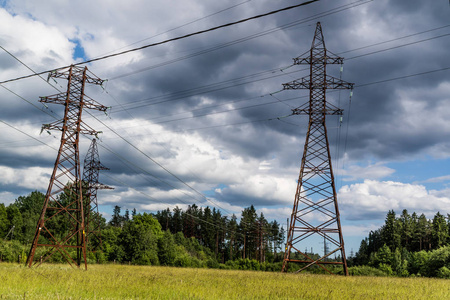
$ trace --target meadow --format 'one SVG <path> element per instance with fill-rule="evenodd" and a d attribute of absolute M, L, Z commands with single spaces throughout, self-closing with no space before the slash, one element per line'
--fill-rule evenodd
<path fill-rule="evenodd" d="M 339 276 L 304 274 L 289 274 L 249 271 L 163 267 L 118 265 L 88 265 L 88 271 L 74 269 L 67 265 L 55 265 L 49 264 L 30 269 L 18 264 L 0 263 L 0 299 L 450 299 L 450 281 L 445 279 L 415 278 Z"/>

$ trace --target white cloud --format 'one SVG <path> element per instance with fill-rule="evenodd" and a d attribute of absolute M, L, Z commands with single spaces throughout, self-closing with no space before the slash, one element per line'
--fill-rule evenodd
<path fill-rule="evenodd" d="M 20 196 L 13 193 L 7 191 L 3 192 L 0 192 L 0 203 L 2 203 L 6 206 L 7 206 L 15 201 L 15 200 Z"/>
<path fill-rule="evenodd" d="M 58 66 L 70 64 L 72 60 L 73 49 L 75 45 L 69 41 L 67 37 L 55 26 L 49 26 L 40 21 L 18 15 L 13 16 L 4 9 L 0 7 L 0 40 L 6 49 L 17 56 L 28 65 L 32 68 L 39 69 L 50 69 Z M 12 76 L 12 74 L 3 74 L 3 77 L 7 75 Z M 19 69 L 23 72 L 25 67 Z"/>
<path fill-rule="evenodd" d="M 202 137 L 198 133 L 178 132 L 172 132 L 159 125 L 155 125 L 148 121 L 135 119 L 134 122 L 139 123 L 140 127 L 131 127 L 129 122 L 115 121 L 115 128 L 126 128 L 126 136 L 135 136 L 129 140 L 144 153 L 184 180 L 187 184 L 200 191 L 216 190 L 217 193 L 227 196 L 250 198 L 271 201 L 272 205 L 287 204 L 292 204 L 296 186 L 295 178 L 298 171 L 290 168 L 281 170 L 276 159 L 261 162 L 257 159 L 247 159 L 228 150 L 222 150 L 219 145 Z M 182 198 L 189 202 L 197 201 L 198 195 L 193 194 L 191 200 L 178 191 L 174 190 L 168 192 L 149 188 L 146 193 L 161 201 L 167 201 L 175 197 Z M 145 169 L 149 167 L 155 167 L 143 154 L 133 158 L 139 166 Z M 120 179 L 127 182 L 139 180 L 139 175 L 128 175 L 122 174 Z M 138 138 L 134 134 L 141 134 L 144 130 L 150 132 L 158 132 L 157 135 L 143 135 Z M 185 186 L 180 186 L 184 193 L 192 194 L 191 190 Z M 216 188 L 219 183 L 225 187 Z M 110 142 L 105 137 L 105 141 Z"/>
<path fill-rule="evenodd" d="M 353 225 L 344 225 L 343 224 L 342 229 L 344 236 L 345 237 L 355 237 L 368 236 L 370 232 L 370 231 L 374 231 L 380 228 L 382 224 L 378 223 L 372 223 Z"/>
<path fill-rule="evenodd" d="M 47 168 L 33 167 L 22 169 L 15 169 L 10 167 L 0 166 L 0 184 L 5 185 L 15 185 L 26 188 L 32 190 L 38 190 L 42 191 L 47 189 L 50 177 L 52 171 L 51 168 Z"/>
<path fill-rule="evenodd" d="M 428 191 L 425 186 L 389 181 L 385 181 L 365 180 L 364 182 L 345 186 L 340 189 L 338 197 L 341 210 L 341 215 L 346 219 L 383 219 L 389 210 L 393 210 L 400 214 L 403 209 L 407 209 L 409 212 L 424 213 L 430 217 L 438 211 L 450 211 L 450 197 L 448 192 L 434 190 Z"/>
<path fill-rule="evenodd" d="M 380 179 L 392 175 L 396 171 L 393 169 L 388 167 L 382 162 L 378 162 L 374 164 L 368 163 L 367 167 L 354 164 L 347 167 L 348 168 L 338 170 L 337 174 L 344 176 L 343 181 L 355 181 L 359 179 Z"/>
<path fill-rule="evenodd" d="M 442 176 L 430 178 L 421 182 L 425 183 L 437 183 L 450 181 L 450 175 L 444 175 L 446 176 Z"/>

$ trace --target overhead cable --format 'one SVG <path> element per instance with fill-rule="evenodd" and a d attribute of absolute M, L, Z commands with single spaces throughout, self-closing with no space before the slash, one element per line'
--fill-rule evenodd
<path fill-rule="evenodd" d="M 221 25 L 207 29 L 199 31 L 184 35 L 154 43 L 135 48 L 112 54 L 96 58 L 73 64 L 75 66 L 86 64 L 93 62 L 102 60 L 137 51 L 171 42 L 178 40 L 184 39 L 193 36 L 198 35 L 242 23 L 270 15 L 289 10 L 314 3 L 321 0 L 311 0 L 299 4 L 272 11 L 262 14 L 232 22 Z M 65 68 L 71 66 L 65 66 L 59 68 L 45 71 L 11 79 L 0 82 L 2 84 L 9 82 L 15 81 L 32 77 L 54 71 L 60 69 Z"/>

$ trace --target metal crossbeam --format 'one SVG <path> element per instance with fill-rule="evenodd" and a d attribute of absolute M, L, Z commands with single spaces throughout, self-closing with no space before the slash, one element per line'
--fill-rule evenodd
<path fill-rule="evenodd" d="M 97 193 L 99 189 L 113 189 L 112 187 L 99 183 L 99 170 L 110 170 L 101 163 L 99 157 L 96 139 L 93 139 L 87 153 L 84 161 L 83 174 L 83 184 L 86 210 L 86 216 L 85 220 L 86 226 L 86 241 L 88 250 L 94 252 L 102 249 L 101 230 L 101 217 L 98 211 Z"/>
<path fill-rule="evenodd" d="M 326 102 L 326 90 L 331 89 L 353 89 L 353 84 L 326 74 L 326 64 L 343 64 L 343 58 L 328 54 L 324 40 L 321 25 L 317 23 L 316 29 L 311 48 L 307 57 L 300 57 L 294 58 L 294 64 L 310 64 L 310 75 L 282 85 L 284 90 L 308 89 L 310 93 L 309 102 L 293 110 L 293 114 L 309 116 L 308 130 L 304 147 L 297 189 L 295 196 L 288 234 L 282 271 L 286 272 L 290 263 L 295 263 L 300 265 L 298 272 L 313 266 L 317 266 L 327 272 L 332 273 L 327 266 L 332 265 L 342 265 L 344 274 L 348 275 L 344 244 L 342 233 L 329 145 L 326 126 L 326 115 L 341 115 L 344 111 Z M 336 247 L 321 257 L 316 259 L 298 249 L 316 236 L 318 236 Z M 331 261 L 326 259 L 332 254 L 340 252 L 341 261 Z"/>
<path fill-rule="evenodd" d="M 34 265 L 38 266 L 44 262 L 49 261 L 54 254 L 59 253 L 69 264 L 79 267 L 83 261 L 87 270 L 86 249 L 86 227 L 85 218 L 86 204 L 83 200 L 83 190 L 81 178 L 79 147 L 79 140 L 80 134 L 94 134 L 98 133 L 82 122 L 82 113 L 84 108 L 106 111 L 106 107 L 95 102 L 84 94 L 86 83 L 102 85 L 103 81 L 92 74 L 88 74 L 87 68 L 72 66 L 71 67 L 50 73 L 49 77 L 66 79 L 68 83 L 66 92 L 48 97 L 42 97 L 40 101 L 47 103 L 61 104 L 65 106 L 64 118 L 51 124 L 44 124 L 43 129 L 61 131 L 61 142 L 46 194 L 44 203 L 29 254 L 27 258 L 27 265 L 30 267 Z M 35 259 L 36 249 L 43 246 L 46 250 L 39 259 Z M 57 228 L 65 225 L 68 228 Z"/>

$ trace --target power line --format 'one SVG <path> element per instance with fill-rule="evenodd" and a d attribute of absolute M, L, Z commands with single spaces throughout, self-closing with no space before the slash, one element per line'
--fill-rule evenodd
<path fill-rule="evenodd" d="M 394 80 L 415 76 L 419 76 L 418 75 L 418 74 L 414 74 L 416 75 L 411 75 L 395 78 L 397 79 L 382 80 L 384 81 L 376 82 L 377 83 L 379 83 Z M 436 70 L 434 71 L 427 72 L 421 73 L 420 72 L 419 75 L 423 74 L 426 74 L 438 71 L 440 71 L 441 70 Z M 370 83 L 368 84 L 360 85 L 357 87 L 366 86 L 364 85 L 374 84 L 374 83 Z M 231 126 L 236 124 L 230 124 L 228 125 L 221 125 L 224 126 Z M 440 69 L 443 70 L 449 69 L 447 68 L 443 68 L 445 69 Z M 244 123 L 249 123 L 250 122 L 246 122 Z M 243 123 L 239 123 L 242 124 L 244 124 Z M 376 53 L 378 52 L 373 52 Z"/>
<path fill-rule="evenodd" d="M 447 25 L 435 28 L 411 34 L 395 38 L 390 40 L 384 41 L 369 45 L 349 50 L 348 50 L 338 53 L 340 55 L 347 53 L 364 49 L 371 47 L 380 45 L 396 41 L 410 37 L 411 37 L 422 34 L 438 30 L 445 28 L 450 27 L 450 25 Z"/>
<path fill-rule="evenodd" d="M 17 128 L 3 120 L 0 119 L 0 122 L 17 131 L 40 143 L 56 151 L 58 151 L 59 150 L 55 148 L 40 140 L 25 132 L 24 131 Z"/>
<path fill-rule="evenodd" d="M 291 98 L 283 100 L 279 100 L 265 103 L 258 104 L 242 107 L 230 109 L 223 111 L 207 113 L 199 115 L 180 118 L 163 121 L 157 122 L 152 123 L 154 124 L 161 124 L 171 122 L 196 118 L 217 114 L 223 113 L 245 109 L 267 105 L 274 104 L 279 102 L 284 104 L 284 101 L 289 101 L 293 100 L 308 97 L 306 96 L 302 96 L 300 97 Z M 358 88 L 370 85 L 381 83 L 418 76 L 448 70 L 450 67 L 443 68 L 414 74 L 406 75 L 394 78 L 378 81 L 362 84 L 356 85 L 353 87 Z M 162 102 L 172 101 L 177 99 L 171 99 L 173 100 L 168 100 L 155 103 L 149 104 L 148 105 L 158 104 Z M 241 101 L 246 101 L 261 97 L 260 95 L 259 97 L 249 98 L 251 99 L 238 100 Z M 222 105 L 212 106 L 208 108 L 222 106 L 227 104 L 220 104 Z M 153 119 L 157 119 L 160 118 L 168 116 L 161 116 Z M 206 109 L 205 108 L 201 108 L 196 110 Z M 182 113 L 187 113 L 186 111 Z"/>
<path fill-rule="evenodd" d="M 272 74 L 281 69 L 279 68 L 270 70 L 264 71 L 220 82 L 211 84 L 196 88 L 148 98 L 142 100 L 134 101 L 127 105 L 134 105 L 128 109 L 140 108 L 145 106 L 158 104 L 177 100 L 202 94 L 221 90 L 247 84 L 282 76 L 281 74 L 238 83 L 235 82 L 240 80 L 249 79 L 253 77 L 260 76 L 267 74 Z M 350 60 L 382 52 L 423 42 L 448 36 L 449 34 L 442 35 L 425 39 L 380 50 L 360 55 L 348 58 L 345 60 Z M 409 37 L 444 28 L 450 26 L 450 24 L 446 26 L 440 27 L 401 37 L 395 39 L 374 44 L 342 52 L 341 53 L 349 52 L 382 44 Z M 163 98 L 164 100 L 138 105 L 136 104 L 153 99 L 160 99 Z M 286 73 L 284 74 L 290 74 L 306 70 L 305 68 L 297 71 Z M 235 84 L 224 86 L 219 86 L 228 83 L 233 83 Z M 114 114 L 120 111 L 115 110 Z M 160 116 L 156 118 L 161 118 L 165 116 Z M 245 100 L 237 100 L 241 102 Z M 236 102 L 235 100 L 230 103 Z"/>
<path fill-rule="evenodd" d="M 153 65 L 134 71 L 123 74 L 110 78 L 110 80 L 114 80 L 136 74 L 153 69 L 164 66 L 187 59 L 201 55 L 227 47 L 269 34 L 295 26 L 306 23 L 319 18 L 340 12 L 361 5 L 362 5 L 370 2 L 374 0 L 359 0 L 352 3 L 337 7 L 327 11 L 319 13 L 315 15 L 292 22 L 254 34 L 225 43 L 216 45 L 212 47 L 180 57 L 176 58 L 160 63 Z"/>
<path fill-rule="evenodd" d="M 229 213 L 227 210 L 211 200 L 207 197 L 190 186 L 182 180 L 167 169 L 161 165 L 149 156 L 144 153 L 139 149 L 132 144 L 101 121 L 90 113 L 91 112 L 87 111 L 90 115 L 109 129 L 113 131 L 114 133 L 148 158 L 162 168 L 171 175 L 194 191 L 207 201 L 212 203 L 214 205 Z M 173 188 L 174 189 L 179 191 L 187 196 L 191 196 L 176 188 L 170 184 L 158 177 L 153 175 L 124 158 L 107 147 L 101 144 L 101 146 L 110 152 L 123 161 L 124 160 L 138 169 Z M 50 147 L 49 145 L 31 136 L 24 132 L 1 120 L 0 121 L 37 141 L 46 145 Z M 7 51 L 3 48 L 7 53 L 17 60 L 26 67 L 33 72 L 35 72 L 16 57 Z M 17 94 L 12 91 L 8 89 L 7 90 L 24 100 L 28 103 L 33 105 L 33 104 Z M 46 82 L 54 88 L 59 91 L 56 87 L 52 85 L 47 81 Z M 42 77 L 40 75 L 39 77 L 45 81 Z M 181 199 L 177 198 L 183 202 Z M 196 200 L 195 198 L 192 199 Z"/>
<path fill-rule="evenodd" d="M 436 39 L 448 36 L 450 36 L 450 33 L 446 34 L 445 34 L 429 38 L 417 41 L 404 44 L 396 46 L 391 47 L 386 49 L 383 49 L 360 55 L 354 56 L 350 58 L 346 59 L 347 60 L 355 59 L 358 58 L 362 57 L 379 53 L 394 49 L 398 49 L 399 48 L 408 46 Z"/>
<path fill-rule="evenodd" d="M 445 67 L 443 68 L 437 69 L 423 72 L 407 75 L 401 76 L 383 80 L 368 83 L 356 85 L 355 84 L 354 88 L 358 88 L 376 84 L 378 84 L 393 81 L 403 79 L 419 76 L 425 75 L 437 72 L 445 71 L 450 69 L 450 67 Z"/>
<path fill-rule="evenodd" d="M 174 177 L 179 181 L 201 196 L 208 201 L 212 203 L 207 197 L 193 188 L 181 179 L 148 155 L 143 152 L 133 144 L 113 130 L 103 122 L 91 114 L 90 110 L 86 112 L 107 128 L 114 133 L 119 137 L 141 153 L 168 173 Z M 142 171 L 175 189 L 178 190 L 184 194 L 187 195 L 187 194 L 161 179 L 140 168 L 138 168 Z M 35 72 L 23 62 L 9 52 L 3 48 L 4 50 L 23 65 L 33 72 Z M 28 103 L 34 105 L 32 103 L 9 89 L 6 89 L 10 92 L 24 100 Z M 104 148 L 113 153 L 120 158 L 121 156 L 106 147 Z M 59 89 L 52 85 L 50 83 L 40 76 L 38 76 L 52 86 L 54 88 L 59 91 Z M 5 125 L 12 126 L 6 123 L 5 123 Z M 12 128 L 19 130 L 13 127 Z M 27 133 L 22 132 L 25 134 Z M 35 139 L 34 137 L 31 138 Z M 221 209 L 225 210 L 224 208 Z M 129 164 L 129 161 L 127 160 Z"/>
<path fill-rule="evenodd" d="M 184 35 L 154 43 L 150 44 L 124 51 L 100 57 L 96 58 L 73 64 L 75 66 L 86 64 L 102 60 L 137 51 L 156 46 L 198 35 L 208 32 L 214 31 L 223 28 L 246 22 L 252 20 L 285 11 L 304 6 L 320 1 L 321 0 L 311 0 L 299 4 L 272 11 L 262 14 L 232 22 L 218 26 Z M 59 68 L 45 71 L 20 77 L 15 78 L 0 82 L 2 84 L 9 82 L 15 81 L 32 77 L 40 75 L 60 69 L 65 68 L 70 66 L 65 66 Z"/>
<path fill-rule="evenodd" d="M 106 53 L 107 54 L 117 51 L 142 42 L 167 33 L 174 31 L 174 30 L 182 28 L 186 26 L 197 22 L 208 18 L 215 15 L 219 14 L 223 12 L 234 8 L 242 5 L 251 1 L 253 0 L 246 0 L 246 1 L 233 5 L 230 7 L 220 10 L 216 12 L 197 19 L 178 26 L 160 33 L 156 34 L 152 36 L 138 41 L 110 52 Z"/>

